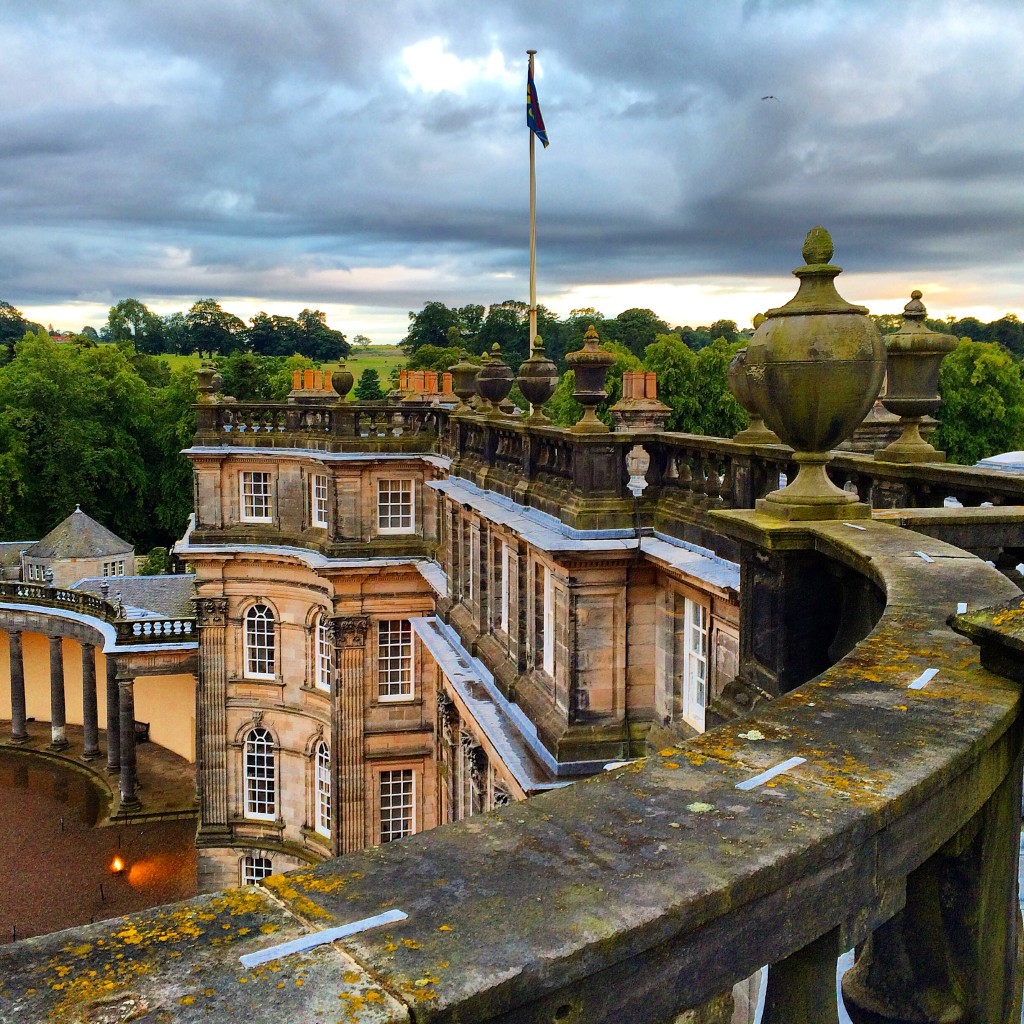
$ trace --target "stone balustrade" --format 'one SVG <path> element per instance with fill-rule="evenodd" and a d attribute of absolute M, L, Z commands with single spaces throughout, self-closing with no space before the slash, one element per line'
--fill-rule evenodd
<path fill-rule="evenodd" d="M 751 512 L 707 510 L 711 524 L 764 562 L 795 557 L 800 573 L 781 572 L 782 585 L 808 587 L 851 571 L 882 598 L 881 615 L 840 621 L 832 664 L 746 717 L 592 779 L 464 822 L 266 880 L 265 889 L 239 890 L 2 947 L 0 1020 L 62 1021 L 165 1016 L 176 1021 L 283 1020 L 530 1022 L 665 1024 L 676 1019 L 729 1022 L 732 986 L 769 964 L 764 1024 L 836 1022 L 836 957 L 856 945 L 858 960 L 844 980 L 844 1001 L 856 1023 L 959 1020 L 1006 1024 L 1020 1018 L 1016 870 L 1021 784 L 1024 600 L 1003 575 L 960 549 L 929 537 L 926 560 L 914 550 L 926 542 L 887 522 L 786 523 Z M 821 636 L 759 631 L 745 653 L 748 660 L 799 662 Z M 309 947 L 256 966 L 238 958 L 298 938 Z M 323 931 L 384 914 L 391 922 L 341 937 Z M 961 605 L 982 653 L 946 623 Z M 745 581 L 742 600 L 752 603 L 763 580 Z M 1001 600 L 1006 607 L 992 614 L 975 610 Z"/>

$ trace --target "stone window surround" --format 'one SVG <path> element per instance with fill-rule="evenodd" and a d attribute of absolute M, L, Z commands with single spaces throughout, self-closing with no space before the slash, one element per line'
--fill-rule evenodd
<path fill-rule="evenodd" d="M 261 821 L 273 821 L 277 820 L 278 794 L 278 746 L 271 732 L 264 725 L 251 722 L 248 727 L 243 738 L 242 749 L 244 791 L 242 795 L 243 817 L 248 820 Z M 270 810 L 257 810 L 264 805 Z"/>
<path fill-rule="evenodd" d="M 311 527 L 326 529 L 330 527 L 330 478 L 327 474 L 319 472 L 313 472 L 309 474 L 310 519 Z"/>
<path fill-rule="evenodd" d="M 280 620 L 274 606 L 268 601 L 262 598 L 257 598 L 241 613 L 242 662 L 241 679 L 253 680 L 276 681 L 279 661 L 280 635 Z M 254 615 L 256 608 L 265 608 L 269 613 L 270 631 L 262 637 L 267 641 L 263 646 L 270 663 L 271 672 L 250 670 L 250 655 L 255 652 L 251 641 L 256 638 L 254 633 L 250 633 L 250 622 L 256 622 L 258 618 Z M 264 622 L 269 621 L 262 614 L 257 621 Z"/>
<path fill-rule="evenodd" d="M 249 523 L 272 523 L 274 518 L 274 507 L 275 487 L 274 474 L 270 469 L 252 470 L 238 471 L 239 521 Z M 265 509 L 265 515 L 256 513 Z M 247 497 L 252 502 L 247 506 Z M 256 484 L 260 485 L 261 490 L 257 490 Z M 253 511 L 247 514 L 247 508 Z"/>
<path fill-rule="evenodd" d="M 411 702 L 417 699 L 416 674 L 417 661 L 415 653 L 415 638 L 411 623 L 406 619 L 383 619 L 376 622 L 377 635 L 376 658 L 376 700 L 381 703 Z M 398 680 L 390 678 L 393 660 L 397 662 Z M 396 624 L 399 637 L 397 644 L 389 638 Z M 406 646 L 406 634 L 408 638 L 408 656 L 400 650 Z M 400 688 L 395 692 L 383 692 L 384 688 L 389 689 L 396 686 Z M 397 645 L 399 653 L 384 653 L 386 649 L 393 652 Z M 382 674 L 386 671 L 390 677 L 385 679 Z M 382 667 L 386 662 L 388 669 Z"/>
<path fill-rule="evenodd" d="M 376 478 L 376 532 L 382 535 L 415 534 L 417 529 L 417 478 L 410 476 L 381 476 Z M 391 525 L 397 517 L 399 525 Z M 385 494 L 389 495 L 388 500 L 381 500 Z M 406 488 L 407 484 L 408 498 L 406 501 Z M 381 525 L 386 520 L 389 525 Z M 398 495 L 397 501 L 393 496 Z"/>
<path fill-rule="evenodd" d="M 417 803 L 419 786 L 417 784 L 417 768 L 399 764 L 393 767 L 384 767 L 374 770 L 375 790 L 377 797 L 377 811 L 376 820 L 377 842 L 382 843 L 405 837 L 417 833 Z M 385 820 L 385 810 L 408 810 L 408 828 L 399 830 L 392 828 L 385 829 L 386 822 L 392 823 L 401 819 L 392 814 Z M 400 794 L 403 798 L 401 803 L 397 807 L 385 808 L 385 785 L 391 786 L 396 785 L 401 786 Z M 408 786 L 406 801 L 406 786 Z"/>
<path fill-rule="evenodd" d="M 241 885 L 254 885 L 274 872 L 271 858 L 264 849 L 245 853 L 239 860 L 239 876 Z"/>

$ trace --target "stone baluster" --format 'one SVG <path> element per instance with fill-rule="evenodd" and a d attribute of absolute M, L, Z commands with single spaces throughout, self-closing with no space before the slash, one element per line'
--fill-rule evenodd
<path fill-rule="evenodd" d="M 107 756 L 106 773 L 116 776 L 120 771 L 120 698 L 119 689 L 116 677 L 116 668 L 113 658 L 108 656 L 106 660 L 106 724 Z"/>
<path fill-rule="evenodd" d="M 836 964 L 839 953 L 839 929 L 832 929 L 793 954 L 769 967 L 762 1024 L 837 1024 L 838 1010 L 836 991 Z"/>
<path fill-rule="evenodd" d="M 140 802 L 136 793 L 137 783 L 135 728 L 134 677 L 118 671 L 116 678 L 119 690 L 120 726 L 120 743 L 121 761 L 119 781 L 120 801 L 120 811 L 127 811 L 140 807 Z"/>
<path fill-rule="evenodd" d="M 332 697 L 332 796 L 336 795 L 336 822 L 333 829 L 332 848 L 335 855 L 362 849 L 366 843 L 363 718 L 364 712 L 364 668 L 369 620 L 365 617 L 342 617 L 334 619 L 336 670 L 333 674 L 334 690 Z"/>
<path fill-rule="evenodd" d="M 1006 1024 L 1020 1019 L 1019 980 L 1016 973 L 1020 920 L 1017 898 L 1017 874 L 1021 797 L 1021 759 L 1018 753 L 1000 785 L 977 814 L 948 843 L 908 877 L 905 908 L 875 931 L 861 948 L 855 966 L 843 976 L 843 1001 L 854 1024 L 901 1024 L 905 1021 L 973 1021 Z"/>
<path fill-rule="evenodd" d="M 690 486 L 690 503 L 697 507 L 704 507 L 706 492 L 706 476 L 703 456 L 699 453 L 692 458 L 692 464 Z"/>
<path fill-rule="evenodd" d="M 50 749 L 60 751 L 67 748 L 65 690 L 62 637 L 58 636 L 49 636 L 51 716 L 51 740 Z"/>
<path fill-rule="evenodd" d="M 83 641 L 81 645 L 82 660 L 83 726 L 84 737 L 83 748 L 83 760 L 95 760 L 100 754 L 98 743 L 98 715 L 95 662 L 95 645 Z"/>
<path fill-rule="evenodd" d="M 197 622 L 200 635 L 200 657 L 197 684 L 197 718 L 196 729 L 200 744 L 197 753 L 196 779 L 200 806 L 200 838 L 205 843 L 215 843 L 228 835 L 227 752 L 226 690 L 227 686 L 226 652 L 226 627 L 228 604 L 226 597 L 196 599 Z"/>
<path fill-rule="evenodd" d="M 26 723 L 26 703 L 22 635 L 20 631 L 10 631 L 9 636 L 9 650 L 12 712 L 11 738 L 14 743 L 24 743 L 28 738 Z"/>

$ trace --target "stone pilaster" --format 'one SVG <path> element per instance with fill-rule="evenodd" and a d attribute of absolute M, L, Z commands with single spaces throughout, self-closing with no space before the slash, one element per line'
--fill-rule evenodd
<path fill-rule="evenodd" d="M 337 854 L 362 849 L 366 842 L 366 806 L 364 755 L 364 724 L 365 650 L 369 621 L 367 617 L 340 617 L 334 619 L 336 668 L 332 676 L 334 690 L 332 702 L 332 795 L 336 809 L 332 832 L 333 853 Z"/>
<path fill-rule="evenodd" d="M 132 676 L 122 676 L 119 672 L 117 679 L 119 690 L 121 763 L 119 782 L 121 812 L 137 808 L 140 804 L 136 791 L 137 781 L 135 731 L 134 680 Z"/>
<path fill-rule="evenodd" d="M 118 684 L 116 676 L 116 666 L 113 658 L 108 656 L 106 660 L 106 726 L 107 756 L 106 773 L 116 776 L 120 771 L 120 697 Z"/>
<path fill-rule="evenodd" d="M 26 718 L 26 703 L 22 638 L 21 632 L 12 630 L 9 634 L 9 649 L 12 711 L 11 737 L 13 742 L 20 743 L 27 741 Z"/>
<path fill-rule="evenodd" d="M 227 598 L 201 598 L 196 600 L 199 637 L 199 667 L 196 700 L 197 757 L 196 776 L 200 807 L 200 837 L 207 842 L 228 834 L 228 772 L 226 702 L 227 697 L 226 640 Z"/>
<path fill-rule="evenodd" d="M 50 749 L 61 750 L 67 749 L 65 691 L 62 639 L 60 636 L 50 636 L 49 643 L 51 709 L 51 740 Z"/>
<path fill-rule="evenodd" d="M 81 645 L 82 659 L 83 714 L 83 730 L 84 734 L 83 759 L 93 760 L 99 757 L 98 734 L 98 715 L 95 662 L 95 646 L 84 641 Z"/>

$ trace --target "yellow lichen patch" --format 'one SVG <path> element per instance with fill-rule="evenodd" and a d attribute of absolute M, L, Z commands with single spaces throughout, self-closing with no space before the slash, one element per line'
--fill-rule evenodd
<path fill-rule="evenodd" d="M 406 938 L 402 940 L 402 945 L 409 949 L 415 950 L 421 948 L 421 944 L 417 941 L 413 939 Z"/>
<path fill-rule="evenodd" d="M 264 934 L 271 934 L 279 930 L 279 925 L 271 923 L 266 923 L 260 926 L 259 931 Z"/>
<path fill-rule="evenodd" d="M 675 756 L 676 752 L 674 748 L 667 748 L 659 751 L 659 755 L 663 757 L 668 757 Z"/>
<path fill-rule="evenodd" d="M 662 767 L 672 770 L 677 769 L 680 767 L 678 763 L 673 761 L 664 761 Z"/>
<path fill-rule="evenodd" d="M 446 924 L 442 924 L 438 930 L 443 932 L 452 931 L 452 926 Z"/>
<path fill-rule="evenodd" d="M 343 973 L 343 980 L 348 984 L 357 984 L 361 979 L 361 975 L 357 972 L 350 972 Z"/>
<path fill-rule="evenodd" d="M 186 995 L 179 999 L 179 1004 L 185 1006 L 193 1005 L 196 1001 L 195 997 L 190 995 Z"/>

